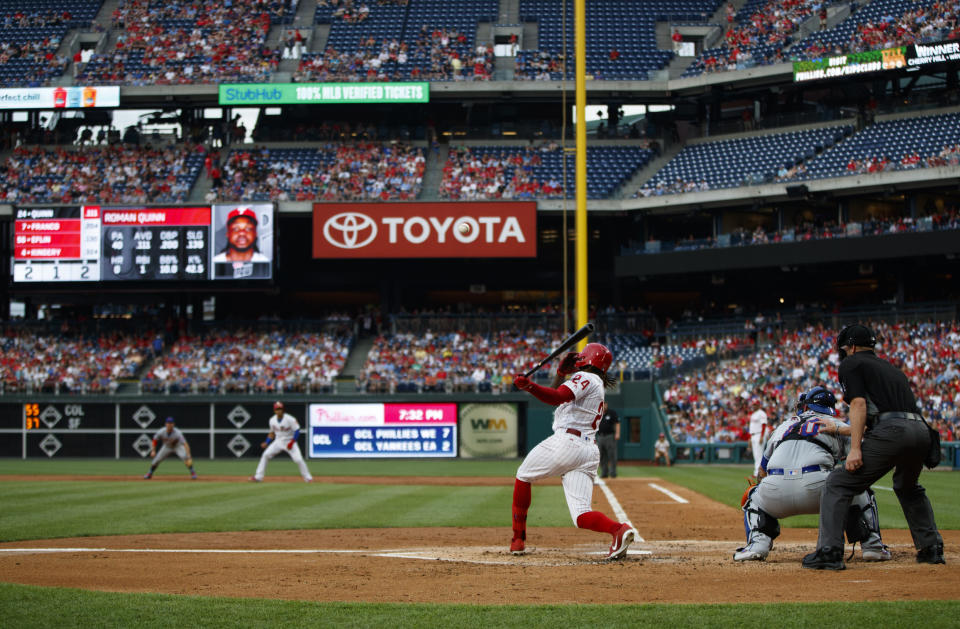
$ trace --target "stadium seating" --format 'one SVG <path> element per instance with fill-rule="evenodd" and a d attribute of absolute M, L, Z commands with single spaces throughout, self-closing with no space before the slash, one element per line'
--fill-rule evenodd
<path fill-rule="evenodd" d="M 798 394 L 814 386 L 823 383 L 836 390 L 838 358 L 834 346 L 833 330 L 817 326 L 808 327 L 784 333 L 775 344 L 758 347 L 752 355 L 710 363 L 704 368 L 678 375 L 663 390 L 663 403 L 669 419 L 672 436 L 675 442 L 721 442 L 745 440 L 749 414 L 759 406 L 770 416 L 781 419 L 792 415 Z M 956 438 L 960 424 L 960 329 L 956 321 L 920 323 L 871 324 L 881 341 L 876 352 L 903 370 L 910 380 L 924 415 L 942 434 L 946 441 Z"/>
<path fill-rule="evenodd" d="M 56 202 L 61 203 L 90 202 L 94 203 L 143 202 L 182 202 L 187 199 L 203 165 L 205 150 L 181 146 L 159 149 L 121 145 L 112 147 L 87 147 L 74 150 L 19 147 L 3 164 L 5 175 L 0 182 L 0 199 L 9 202 L 32 203 Z"/>
<path fill-rule="evenodd" d="M 67 0 L 60 2 L 49 0 L 28 0 L 21 2 L 6 0 L 0 0 L 0 83 L 0 87 L 33 87 L 45 85 L 52 79 L 61 76 L 66 65 L 66 59 L 56 57 L 56 53 L 69 28 L 86 28 L 94 18 L 102 5 L 102 0 Z"/>
<path fill-rule="evenodd" d="M 829 0 L 748 0 L 734 17 L 735 24 L 726 30 L 723 46 L 703 51 L 684 72 L 682 78 L 700 75 L 704 72 L 714 72 L 745 69 L 758 65 L 767 65 L 783 61 L 783 48 L 792 41 L 792 36 L 802 22 L 813 16 L 822 8 L 830 4 Z"/>
<path fill-rule="evenodd" d="M 113 12 L 113 26 L 120 31 L 113 50 L 93 55 L 80 75 L 81 80 L 90 84 L 125 85 L 182 84 L 239 81 L 253 82 L 269 80 L 280 59 L 278 51 L 265 47 L 266 38 L 272 23 L 288 23 L 292 16 L 282 1 L 236 0 L 226 4 L 209 3 L 198 6 L 185 0 L 158 1 L 154 0 L 126 0 Z"/>
<path fill-rule="evenodd" d="M 563 198 L 563 153 L 556 145 L 546 145 L 540 148 L 492 145 L 486 146 L 454 147 L 449 152 L 440 189 L 441 197 L 453 199 L 494 199 Z M 653 158 L 655 152 L 640 145 L 628 146 L 588 147 L 588 199 L 608 198 L 629 178 Z M 569 153 L 566 157 L 567 179 L 571 197 L 575 188 L 575 156 Z"/>
<path fill-rule="evenodd" d="M 152 355 L 149 335 L 121 333 L 101 334 L 77 334 L 67 330 L 55 334 L 47 330 L 17 326 L 6 328 L 0 341 L 0 383 L 3 393 L 113 393 L 118 389 L 118 380 L 134 377 L 143 363 Z"/>
<path fill-rule="evenodd" d="M 798 178 L 805 179 L 843 176 L 888 170 L 902 170 L 921 167 L 956 165 L 960 159 L 960 112 L 933 116 L 924 116 L 877 122 L 809 161 L 806 174 Z"/>
<path fill-rule="evenodd" d="M 513 375 L 530 368 L 543 358 L 543 348 L 557 345 L 562 339 L 559 331 L 550 332 L 540 329 L 528 332 L 509 331 L 492 334 L 453 332 L 438 333 L 428 330 L 421 334 L 404 333 L 378 337 L 369 353 L 361 375 L 358 379 L 358 389 L 370 393 L 451 392 L 498 392 L 511 390 Z"/>
<path fill-rule="evenodd" d="M 408 200 L 415 199 L 421 191 L 425 160 L 422 148 L 397 143 L 331 143 L 318 148 L 235 149 L 228 154 L 224 168 L 225 182 L 217 195 L 223 199 L 255 201 L 274 200 L 326 200 L 331 201 Z"/>
<path fill-rule="evenodd" d="M 687 146 L 648 181 L 634 196 L 652 196 L 709 189 L 726 188 L 772 182 L 776 180 L 780 167 L 791 168 L 813 158 L 816 154 L 852 133 L 852 127 L 829 127 L 693 144 Z"/>
<path fill-rule="evenodd" d="M 302 332 L 282 328 L 267 332 L 248 329 L 216 329 L 206 330 L 195 336 L 183 335 L 149 366 L 141 380 L 142 391 L 169 393 L 234 393 L 331 392 L 334 378 L 341 372 L 353 341 L 350 334 Z"/>
<path fill-rule="evenodd" d="M 800 41 L 789 50 L 790 59 L 800 60 L 866 50 L 881 49 L 917 42 L 933 42 L 960 38 L 960 27 L 956 23 L 956 7 L 950 3 L 933 0 L 875 0 L 866 4 L 834 28 L 814 33 Z"/>
<path fill-rule="evenodd" d="M 492 71 L 492 50 L 483 52 L 482 72 L 475 72 L 478 44 L 488 45 L 493 42 L 476 42 L 479 22 L 495 22 L 498 12 L 498 0 L 475 0 L 468 3 L 450 3 L 443 0 L 413 0 L 408 3 L 369 3 L 366 19 L 344 19 L 343 6 L 318 4 L 315 22 L 330 24 L 330 33 L 323 54 L 304 54 L 296 79 L 301 81 L 314 80 L 355 80 L 359 78 L 370 80 L 430 80 L 489 79 Z"/>
<path fill-rule="evenodd" d="M 652 72 L 662 69 L 673 57 L 673 52 L 657 48 L 655 30 L 657 21 L 705 20 L 716 11 L 720 4 L 719 0 L 654 0 L 638 3 L 626 0 L 612 0 L 590 3 L 587 7 L 586 35 L 587 47 L 586 71 L 594 80 L 648 80 Z M 520 18 L 525 22 L 535 22 L 538 26 L 538 48 L 518 51 L 516 79 L 561 79 L 561 74 L 558 67 L 545 73 L 536 67 L 539 58 L 559 60 L 563 47 L 563 9 L 558 0 L 520 0 Z M 573 23 L 573 3 L 567 0 L 566 5 L 566 47 L 568 59 L 572 59 L 574 46 Z M 567 62 L 567 78 L 573 78 L 574 65 Z"/>

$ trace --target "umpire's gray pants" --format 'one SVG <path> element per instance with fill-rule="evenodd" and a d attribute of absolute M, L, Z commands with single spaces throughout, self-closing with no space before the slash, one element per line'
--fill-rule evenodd
<path fill-rule="evenodd" d="M 610 477 L 615 478 L 617 475 L 617 441 L 614 434 L 597 434 L 596 441 L 600 454 L 600 467 L 599 469 L 601 477 Z"/>
<path fill-rule="evenodd" d="M 862 443 L 863 466 L 853 473 L 841 467 L 830 473 L 821 497 L 818 547 L 843 548 L 844 519 L 853 496 L 864 491 L 894 467 L 893 486 L 908 524 L 916 549 L 943 542 L 935 523 L 933 510 L 924 490 L 917 482 L 931 440 L 924 422 L 905 419 L 888 419 L 880 422 L 868 431 Z"/>

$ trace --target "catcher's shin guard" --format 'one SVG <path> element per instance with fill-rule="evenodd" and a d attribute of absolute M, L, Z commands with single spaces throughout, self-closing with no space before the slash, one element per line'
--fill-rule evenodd
<path fill-rule="evenodd" d="M 733 559 L 737 561 L 754 560 L 764 560 L 771 549 L 773 540 L 780 535 L 780 527 L 777 519 L 753 504 L 753 495 L 756 490 L 752 490 L 743 507 L 745 532 L 747 537 L 747 545 L 737 550 Z"/>
<path fill-rule="evenodd" d="M 864 558 L 870 560 L 882 561 L 890 558 L 890 554 L 883 543 L 880 532 L 878 511 L 874 492 L 869 489 L 863 493 L 853 498 L 845 519 L 845 532 L 849 543 L 861 542 Z"/>

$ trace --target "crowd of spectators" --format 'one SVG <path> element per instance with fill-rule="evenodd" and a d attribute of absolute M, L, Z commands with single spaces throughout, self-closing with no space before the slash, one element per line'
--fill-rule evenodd
<path fill-rule="evenodd" d="M 565 69 L 564 61 L 562 54 L 543 50 L 535 51 L 520 51 L 516 57 L 514 73 L 514 79 L 522 81 L 529 80 L 541 81 L 561 78 Z"/>
<path fill-rule="evenodd" d="M 867 157 L 862 159 L 851 158 L 847 164 L 844 173 L 845 175 L 869 174 L 892 171 L 960 165 L 960 143 L 952 145 L 946 145 L 938 152 L 924 157 L 917 151 L 907 152 L 898 160 L 885 155 Z"/>
<path fill-rule="evenodd" d="M 931 231 L 960 229 L 960 211 L 954 206 L 949 206 L 926 217 L 916 218 L 907 216 L 867 217 L 861 220 L 845 223 L 830 219 L 822 220 L 802 220 L 791 228 L 767 230 L 762 224 L 751 229 L 741 226 L 716 238 L 712 237 L 697 238 L 692 235 L 672 241 L 658 240 L 652 237 L 648 241 L 657 244 L 636 249 L 637 253 L 658 253 L 664 251 L 686 251 L 717 247 L 742 246 L 788 242 L 800 242 L 816 240 L 873 236 L 922 231 Z"/>
<path fill-rule="evenodd" d="M 198 335 L 183 334 L 151 364 L 140 379 L 143 392 L 182 393 L 289 393 L 330 392 L 333 380 L 342 370 L 352 344 L 352 336 L 346 335 L 278 330 L 266 332 L 249 329 L 214 329 Z"/>
<path fill-rule="evenodd" d="M 130 145 L 96 146 L 73 150 L 61 148 L 17 147 L 0 168 L 0 201 L 11 203 L 104 203 L 184 202 L 197 173 L 191 173 L 188 163 L 190 157 L 204 154 L 204 147 L 173 146 L 165 148 L 140 147 Z"/>
<path fill-rule="evenodd" d="M 68 10 L 52 8 L 16 8 L 6 4 L 0 11 L 0 67 L 11 68 L 17 66 L 18 72 L 0 74 L 0 87 L 37 87 L 45 84 L 51 79 L 62 75 L 68 63 L 67 59 L 56 54 L 64 34 L 74 18 Z M 21 33 L 31 33 L 32 38 L 24 38 Z"/>
<path fill-rule="evenodd" d="M 467 333 L 458 331 L 435 333 L 430 330 L 420 333 L 402 333 L 376 338 L 358 381 L 358 390 L 370 393 L 417 392 L 507 392 L 511 390 L 513 376 L 529 369 L 545 356 L 545 348 L 557 346 L 562 340 L 561 332 L 537 328 L 523 331 L 516 330 L 492 334 Z"/>
<path fill-rule="evenodd" d="M 731 21 L 731 13 L 727 12 L 728 23 L 722 47 L 704 51 L 685 73 L 685 77 L 703 72 L 708 73 L 744 69 L 760 65 L 767 65 L 784 62 L 783 47 L 791 42 L 791 37 L 804 21 L 815 15 L 823 15 L 829 0 L 769 0 L 756 6 L 749 16 L 735 23 Z"/>
<path fill-rule="evenodd" d="M 705 368 L 677 376 L 663 387 L 663 407 L 669 419 L 671 435 L 678 444 L 689 442 L 725 443 L 748 440 L 749 415 L 760 407 L 778 423 L 793 414 L 798 395 L 816 385 L 826 386 L 842 399 L 837 382 L 838 356 L 835 349 L 835 330 L 811 325 L 794 331 L 780 331 L 772 344 L 758 346 L 755 352 L 732 359 L 710 363 Z M 948 442 L 960 438 L 960 325 L 955 321 L 918 323 L 870 324 L 878 336 L 877 354 L 901 368 L 910 380 L 924 415 Z"/>
<path fill-rule="evenodd" d="M 113 393 L 118 389 L 120 380 L 134 378 L 143 363 L 154 355 L 151 336 L 119 333 L 83 335 L 75 333 L 67 328 L 57 334 L 21 327 L 10 326 L 4 330 L 0 345 L 0 384 L 4 393 Z"/>
<path fill-rule="evenodd" d="M 482 147 L 455 146 L 450 148 L 443 170 L 439 193 L 441 198 L 455 200 L 530 199 L 541 198 L 561 198 L 564 192 L 562 182 L 555 177 L 542 182 L 537 176 L 536 170 L 542 163 L 542 153 L 562 150 L 552 141 L 538 148 L 533 146 L 517 147 L 513 151 L 486 150 Z"/>
<path fill-rule="evenodd" d="M 385 143 L 360 142 L 356 143 L 329 143 L 318 149 L 286 151 L 268 148 L 232 151 L 224 164 L 222 185 L 214 178 L 214 192 L 217 198 L 228 200 L 322 201 L 379 201 L 416 199 L 421 190 L 425 164 L 424 149 L 397 142 Z"/>
<path fill-rule="evenodd" d="M 293 78 L 294 82 L 422 80 L 427 81 L 491 80 L 494 68 L 494 51 L 492 45 L 481 43 L 471 50 L 466 33 L 423 25 L 412 45 L 407 41 L 396 38 L 378 40 L 372 36 L 362 40 L 354 50 L 339 50 L 331 46 L 321 53 L 305 53 Z"/>
<path fill-rule="evenodd" d="M 113 27 L 121 31 L 113 50 L 93 55 L 80 74 L 80 80 L 97 84 L 138 85 L 210 83 L 233 81 L 267 81 L 277 66 L 281 56 L 279 50 L 266 47 L 266 39 L 274 19 L 282 18 L 288 9 L 278 0 L 234 0 L 224 3 L 196 3 L 180 0 L 158 3 L 147 0 L 126 0 L 112 13 Z"/>
<path fill-rule="evenodd" d="M 711 188 L 705 178 L 698 181 L 686 181 L 678 176 L 673 183 L 668 183 L 662 180 L 658 181 L 655 185 L 646 184 L 640 188 L 633 194 L 633 198 L 642 198 L 687 192 L 709 191 Z"/>
<path fill-rule="evenodd" d="M 911 3 L 901 15 L 888 13 L 875 20 L 869 20 L 859 24 L 851 33 L 848 41 L 834 44 L 824 42 L 821 38 L 813 37 L 790 50 L 790 56 L 795 60 L 804 60 L 870 50 L 878 50 L 919 43 L 934 43 L 939 41 L 960 39 L 960 4 L 954 0 L 941 0 L 931 3 Z"/>

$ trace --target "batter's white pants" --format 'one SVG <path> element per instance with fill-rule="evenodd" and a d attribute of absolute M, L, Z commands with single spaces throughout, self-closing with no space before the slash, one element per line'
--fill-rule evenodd
<path fill-rule="evenodd" d="M 598 448 L 593 439 L 587 439 L 570 434 L 561 429 L 540 443 L 527 455 L 517 472 L 517 479 L 531 483 L 545 478 L 560 476 L 570 514 L 575 526 L 579 516 L 592 510 L 592 494 L 600 457 Z"/>
<path fill-rule="evenodd" d="M 296 443 L 289 449 L 286 448 L 288 441 L 273 440 L 264 451 L 257 466 L 254 477 L 258 480 L 263 480 L 268 461 L 281 452 L 287 452 L 298 466 L 302 478 L 306 481 L 313 480 L 302 455 L 298 444 Z"/>

